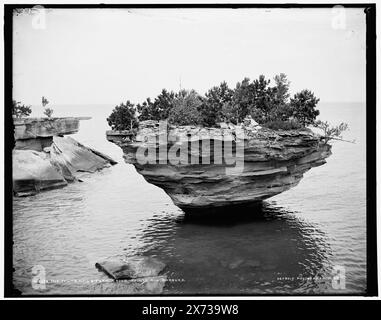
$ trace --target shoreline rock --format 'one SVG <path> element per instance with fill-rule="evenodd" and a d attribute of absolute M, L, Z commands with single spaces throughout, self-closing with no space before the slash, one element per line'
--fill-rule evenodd
<path fill-rule="evenodd" d="M 175 205 L 185 210 L 193 210 L 213 208 L 222 208 L 226 206 L 254 204 L 283 192 L 297 185 L 308 170 L 326 163 L 325 159 L 331 155 L 331 146 L 323 142 L 321 137 L 308 129 L 275 131 L 257 126 L 247 125 L 239 126 L 229 125 L 219 128 L 204 128 L 193 126 L 170 126 L 164 131 L 156 121 L 143 121 L 136 133 L 119 131 L 107 131 L 107 139 L 122 148 L 126 162 L 134 165 L 138 173 L 142 174 L 146 181 L 163 189 L 171 198 Z M 177 164 L 172 164 L 177 155 L 170 151 L 173 146 L 186 152 L 185 162 Z M 144 147 L 153 149 L 151 161 L 142 164 L 139 160 L 139 155 Z M 212 147 L 206 149 L 198 148 L 205 140 L 209 146 L 222 145 L 219 153 Z M 227 153 L 227 157 L 221 158 L 227 145 L 233 145 L 234 154 Z M 166 162 L 159 161 L 158 156 L 163 149 L 167 151 Z M 237 169 L 227 164 L 235 161 L 242 166 Z M 210 157 L 211 161 L 207 163 L 203 162 L 204 157 Z M 240 129 L 245 134 L 241 136 L 236 134 Z M 192 143 L 196 143 L 196 150 L 191 147 Z M 238 153 L 239 145 L 242 150 Z"/>
<path fill-rule="evenodd" d="M 146 278 L 159 276 L 165 267 L 165 264 L 159 260 L 153 257 L 141 256 L 133 256 L 135 257 L 130 257 L 124 260 L 120 259 L 113 259 L 101 261 L 96 263 L 95 267 L 109 276 L 115 280 L 127 280 L 141 278 Z"/>
<path fill-rule="evenodd" d="M 35 139 L 45 137 L 60 136 L 77 133 L 79 130 L 80 120 L 88 120 L 92 117 L 69 117 L 59 118 L 55 117 L 51 118 L 30 118 L 14 118 L 13 120 L 15 129 L 14 130 L 14 135 L 16 142 L 19 140 L 31 139 Z"/>
<path fill-rule="evenodd" d="M 89 118 L 27 118 L 25 119 L 15 119 L 15 146 L 12 154 L 13 168 L 13 190 L 15 196 L 26 196 L 33 195 L 43 190 L 49 190 L 63 187 L 72 182 L 77 181 L 77 173 L 82 172 L 88 172 L 92 173 L 118 163 L 109 157 L 91 148 L 86 147 L 70 137 L 63 137 L 63 135 L 76 133 L 79 129 L 79 121 Z"/>
<path fill-rule="evenodd" d="M 167 275 L 162 273 L 166 266 L 163 262 L 153 257 L 145 256 L 134 256 L 123 259 L 118 258 L 108 259 L 96 263 L 95 266 L 98 270 L 104 273 L 109 277 L 114 280 L 113 284 L 117 286 L 121 284 L 123 292 L 134 294 L 160 294 L 163 292 L 167 279 Z M 105 286 L 104 288 L 106 291 L 109 286 Z"/>

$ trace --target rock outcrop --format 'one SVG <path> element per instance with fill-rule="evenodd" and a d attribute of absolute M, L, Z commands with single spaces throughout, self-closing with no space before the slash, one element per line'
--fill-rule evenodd
<path fill-rule="evenodd" d="M 123 149 L 125 161 L 134 165 L 137 171 L 149 182 L 163 189 L 178 207 L 186 210 L 252 204 L 276 195 L 297 185 L 302 178 L 304 173 L 313 167 L 323 165 L 326 159 L 331 153 L 331 146 L 325 143 L 323 139 L 308 129 L 275 131 L 254 125 L 235 126 L 226 124 L 220 128 L 204 128 L 192 126 L 166 127 L 154 121 L 146 121 L 141 123 L 137 132 L 119 131 L 107 131 L 107 138 Z"/>
<path fill-rule="evenodd" d="M 167 279 L 167 275 L 162 273 L 166 266 L 163 262 L 153 257 L 145 256 L 134 256 L 123 259 L 117 258 L 104 260 L 96 263 L 95 267 L 104 273 L 115 281 L 114 286 L 122 285 L 124 286 L 118 289 L 124 294 L 161 294 L 165 286 Z M 108 288 L 104 286 L 101 290 L 107 292 Z"/>
<path fill-rule="evenodd" d="M 158 276 L 162 272 L 165 267 L 165 264 L 159 260 L 153 257 L 139 256 L 133 256 L 135 257 L 130 257 L 126 260 L 116 259 L 102 261 L 95 264 L 96 268 L 102 271 L 115 280 L 126 280 L 139 278 L 154 277 Z"/>
<path fill-rule="evenodd" d="M 53 136 L 60 136 L 77 133 L 79 129 L 80 120 L 87 120 L 92 119 L 89 117 L 67 117 L 63 118 L 22 118 L 20 119 L 14 118 L 14 123 L 15 129 L 14 133 L 16 142 L 28 139 L 49 138 Z"/>
<path fill-rule="evenodd" d="M 94 172 L 117 162 L 95 150 L 84 146 L 75 140 L 69 137 L 63 137 L 63 135 L 76 133 L 79 129 L 79 121 L 89 118 L 26 118 L 26 119 L 14 119 L 15 129 L 14 135 L 15 141 L 15 145 L 12 156 L 13 162 L 13 190 L 15 195 L 20 196 L 31 195 L 41 190 L 47 190 L 62 187 L 75 180 L 78 172 Z"/>

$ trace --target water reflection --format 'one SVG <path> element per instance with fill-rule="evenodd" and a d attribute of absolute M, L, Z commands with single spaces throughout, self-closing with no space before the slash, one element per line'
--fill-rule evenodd
<path fill-rule="evenodd" d="M 141 249 L 141 254 L 158 257 L 167 264 L 167 274 L 172 281 L 167 282 L 164 293 L 171 294 L 236 294 L 323 293 L 330 289 L 330 267 L 328 258 L 331 254 L 326 235 L 316 226 L 297 218 L 294 213 L 270 203 L 233 212 L 231 207 L 223 212 L 217 212 L 197 214 L 166 215 L 158 214 L 152 218 L 139 239 L 145 244 Z"/>
<path fill-rule="evenodd" d="M 25 294 L 151 294 L 140 287 L 111 283 L 98 284 L 98 280 L 106 281 L 110 279 L 94 267 L 96 261 L 109 257 L 123 257 L 139 254 L 157 257 L 167 265 L 165 272 L 168 278 L 163 294 L 289 294 L 329 293 L 331 288 L 331 280 L 323 280 L 318 277 L 330 277 L 332 256 L 328 238 L 318 225 L 306 222 L 293 212 L 269 202 L 250 208 L 226 208 L 221 212 L 194 212 L 186 214 L 169 203 L 147 205 L 140 213 L 128 198 L 122 206 L 119 193 L 107 203 L 111 206 L 107 212 L 96 200 L 98 192 L 94 192 L 94 188 L 84 188 L 81 183 L 65 188 L 65 193 L 51 192 L 15 201 L 14 222 L 14 272 L 15 287 Z M 60 281 L 48 285 L 46 291 L 38 292 L 31 287 L 32 268 L 36 265 L 44 265 L 48 279 Z M 126 205 L 136 209 L 127 215 Z M 59 195 L 63 199 L 59 202 L 55 201 Z"/>

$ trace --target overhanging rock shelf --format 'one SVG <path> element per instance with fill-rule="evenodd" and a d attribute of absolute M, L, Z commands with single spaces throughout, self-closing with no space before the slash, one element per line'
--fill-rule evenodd
<path fill-rule="evenodd" d="M 331 146 L 320 136 L 308 129 L 275 131 L 254 125 L 237 126 L 224 124 L 221 128 L 203 128 L 195 126 L 170 126 L 165 129 L 155 121 L 145 121 L 140 123 L 139 128 L 136 132 L 126 131 L 106 131 L 107 139 L 123 149 L 125 162 L 135 165 L 136 171 L 144 177 L 146 181 L 163 189 L 171 198 L 177 206 L 183 209 L 196 209 L 253 204 L 281 193 L 297 185 L 302 178 L 304 173 L 314 167 L 320 166 L 326 163 L 325 159 L 331 155 Z M 151 156 L 156 157 L 156 162 L 151 159 L 144 164 L 141 160 L 142 149 L 151 150 Z M 173 148 L 182 151 L 181 158 L 186 161 L 178 162 L 179 152 L 173 152 Z M 166 149 L 166 161 L 159 161 L 162 152 Z M 233 146 L 232 155 L 225 150 L 227 146 Z M 197 147 L 202 145 L 206 141 L 207 148 Z M 205 163 L 204 158 L 210 158 L 210 163 Z M 222 146 L 219 150 L 216 146 Z"/>

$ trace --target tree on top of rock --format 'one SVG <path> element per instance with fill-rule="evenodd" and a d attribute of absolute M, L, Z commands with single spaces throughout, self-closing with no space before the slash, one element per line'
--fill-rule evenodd
<path fill-rule="evenodd" d="M 163 89 L 160 94 L 156 97 L 153 103 L 149 97 L 141 104 L 137 104 L 137 110 L 139 113 L 139 121 L 150 120 L 154 120 L 158 121 L 167 119 L 171 110 L 172 110 L 175 96 L 174 92 L 169 92 L 165 89 Z"/>
<path fill-rule="evenodd" d="M 31 111 L 31 106 L 26 106 L 28 105 L 21 104 L 21 102 L 16 102 L 14 99 L 12 102 L 12 115 L 17 118 L 26 117 L 27 117 L 31 114 L 32 110 Z"/>
<path fill-rule="evenodd" d="M 265 113 L 268 113 L 270 109 L 271 109 L 273 105 L 275 89 L 271 87 L 269 87 L 270 81 L 271 80 L 266 80 L 264 75 L 260 75 L 258 79 L 254 80 L 253 83 L 255 99 L 254 106 L 258 109 Z"/>
<path fill-rule="evenodd" d="M 47 108 L 47 106 L 49 103 L 49 102 L 43 95 L 42 98 L 42 105 L 45 110 L 44 109 L 44 113 L 49 119 L 52 116 L 53 112 L 54 112 L 52 108 Z"/>
<path fill-rule="evenodd" d="M 225 104 L 223 110 L 224 108 L 224 115 L 227 121 L 229 121 L 235 124 L 242 122 L 244 118 L 248 115 L 250 111 L 253 107 L 255 103 L 255 99 L 256 97 L 254 87 L 249 78 L 244 78 L 243 81 L 237 83 L 236 87 L 233 94 L 231 101 Z"/>
<path fill-rule="evenodd" d="M 148 98 L 132 112 L 138 111 L 138 121 L 151 120 L 166 120 L 175 125 L 193 125 L 209 127 L 219 127 L 220 122 L 230 122 L 234 124 L 242 123 L 245 118 L 250 115 L 255 121 L 265 127 L 276 129 L 292 129 L 313 124 L 319 114 L 316 106 L 319 101 L 310 90 L 304 90 L 298 93 L 291 99 L 289 92 L 290 82 L 284 72 L 274 77 L 275 85 L 270 85 L 270 80 L 261 75 L 252 82 L 248 77 L 237 83 L 235 89 L 230 89 L 225 81 L 207 91 L 203 97 L 195 91 L 182 90 L 176 94 L 163 89 L 159 95 L 153 100 Z"/>
<path fill-rule="evenodd" d="M 280 74 L 275 76 L 274 78 L 275 84 L 275 103 L 279 105 L 283 105 L 288 103 L 289 95 L 289 90 L 290 82 L 287 78 L 287 77 L 284 73 L 280 73 Z"/>
<path fill-rule="evenodd" d="M 290 106 L 292 111 L 292 116 L 298 120 L 303 126 L 311 125 L 315 122 L 316 118 L 320 113 L 316 108 L 317 105 L 320 99 L 316 98 L 313 92 L 306 89 L 294 95 L 290 102 Z"/>
<path fill-rule="evenodd" d="M 199 125 L 202 121 L 201 116 L 199 110 L 203 102 L 202 97 L 194 90 L 189 91 L 185 90 L 182 90 L 178 93 L 177 93 L 173 101 L 174 105 L 169 114 L 169 122 L 178 125 Z"/>
<path fill-rule="evenodd" d="M 124 104 L 122 103 L 114 108 L 111 114 L 107 119 L 108 123 L 113 130 L 131 130 L 138 127 L 138 121 L 136 115 L 136 110 L 134 105 L 129 100 Z"/>
<path fill-rule="evenodd" d="M 231 102 L 233 95 L 234 91 L 230 88 L 226 82 L 222 82 L 219 86 L 216 86 L 212 88 L 205 94 L 205 98 L 202 104 L 199 108 L 201 119 L 202 117 L 202 123 L 204 126 L 208 126 L 212 127 L 221 122 L 225 120 L 224 117 L 224 105 Z"/>

